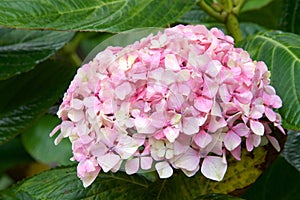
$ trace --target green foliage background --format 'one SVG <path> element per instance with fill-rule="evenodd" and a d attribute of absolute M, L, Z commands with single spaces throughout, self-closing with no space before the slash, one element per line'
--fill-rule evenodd
<path fill-rule="evenodd" d="M 0 199 L 200 199 L 281 199 L 292 200 L 300 199 L 300 47 L 300 0 L 222 0 L 218 1 L 208 0 L 80 0 L 21 0 L 17 1 L 0 0 L 0 177 Z M 135 32 L 133 38 L 146 36 L 150 32 L 180 23 L 185 24 L 202 24 L 208 27 L 217 27 L 233 35 L 237 41 L 236 46 L 246 49 L 253 59 L 265 61 L 271 72 L 271 83 L 283 101 L 283 107 L 278 110 L 283 119 L 283 125 L 288 133 L 287 137 L 279 137 L 284 151 L 278 156 L 270 146 L 257 148 L 252 154 L 243 152 L 242 162 L 230 160 L 228 171 L 223 182 L 214 182 L 206 179 L 199 173 L 191 179 L 177 172 L 172 178 L 160 181 L 154 173 L 129 176 L 121 172 L 115 174 L 109 173 L 101 173 L 93 184 L 85 190 L 76 175 L 76 165 L 68 160 L 72 156 L 70 143 L 66 140 L 56 147 L 53 144 L 53 139 L 48 136 L 50 132 L 60 121 L 54 116 L 64 92 L 82 61 L 95 46 L 105 40 L 102 46 L 115 44 L 126 45 L 125 34 L 106 40 L 115 34 L 135 28 L 158 27 L 151 29 L 139 29 L 147 31 Z M 238 19 L 240 29 L 232 29 L 232 25 L 221 15 L 226 11 Z M 235 3 L 242 6 L 235 10 L 231 9 Z M 213 8 L 214 13 L 205 7 Z M 217 3 L 224 6 L 221 10 Z M 242 37 L 238 37 L 240 31 Z"/>

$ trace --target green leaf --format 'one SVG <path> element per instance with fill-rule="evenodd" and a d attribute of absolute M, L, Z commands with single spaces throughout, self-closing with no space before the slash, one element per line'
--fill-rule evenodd
<path fill-rule="evenodd" d="M 28 71 L 32 69 L 39 63 L 45 60 L 55 53 L 55 52 L 61 48 L 73 37 L 74 33 L 65 32 L 49 31 L 20 30 L 0 28 L 0 61 L 0 80 L 6 79 L 18 74 Z"/>
<path fill-rule="evenodd" d="M 274 31 L 269 31 L 267 32 L 263 32 L 245 40 L 241 45 L 245 49 L 249 52 L 252 58 L 256 60 L 260 60 L 265 62 L 271 72 L 271 83 L 275 88 L 277 93 L 281 98 L 283 102 L 283 106 L 278 110 L 283 119 L 283 124 L 286 129 L 290 129 L 299 130 L 300 128 L 300 54 L 300 36 L 290 33 L 286 33 Z"/>
<path fill-rule="evenodd" d="M 212 199 L 238 199 L 222 195 L 216 195 L 200 196 L 211 193 L 221 193 L 223 194 L 230 193 L 243 188 L 254 182 L 261 173 L 266 161 L 266 150 L 262 147 L 254 150 L 252 155 L 243 150 L 242 157 L 242 161 L 237 161 L 233 159 L 229 159 L 229 168 L 223 182 L 217 182 L 206 179 L 199 171 L 195 176 L 190 178 L 185 176 L 182 172 L 176 171 L 170 179 L 159 179 L 154 182 L 142 176 L 137 174 L 129 176 L 123 172 L 119 172 L 115 174 L 100 172 L 94 183 L 84 190 L 81 182 L 77 176 L 75 166 L 62 167 L 47 171 L 38 175 L 20 182 L 9 189 L 0 192 L 0 198 L 7 199 L 109 199 L 143 199 L 147 200 L 158 199 L 175 199 L 182 200 L 205 199 L 211 198 Z"/>
<path fill-rule="evenodd" d="M 279 156 L 266 172 L 248 189 L 242 197 L 246 199 L 257 200 L 268 200 L 272 199 L 285 200 L 299 200 L 300 177 L 300 173 L 294 168 L 287 163 L 283 157 Z"/>
<path fill-rule="evenodd" d="M 63 1 L 51 0 L 46 0 L 42 1 L 38 0 L 22 0 L 16 1 L 4 0 L 0 0 L 0 25 L 11 27 L 23 28 L 44 29 L 71 30 L 101 31 L 118 32 L 138 27 L 161 26 L 165 26 L 174 22 L 186 12 L 195 4 L 195 0 L 115 0 L 91 0 L 87 1 L 83 0 L 67 0 Z"/>
<path fill-rule="evenodd" d="M 47 62 L 42 63 L 33 70 L 3 81 L 0 81 L 0 94 L 6 94 L 1 96 L 0 101 L 0 144 L 1 144 L 11 139 L 28 127 L 44 113 L 48 110 L 48 108 L 56 102 L 62 95 L 74 74 L 76 69 L 71 64 L 64 61 L 65 60 L 53 61 L 52 60 Z"/>
<path fill-rule="evenodd" d="M 241 10 L 241 12 L 243 12 L 251 10 L 256 10 L 261 8 L 265 6 L 274 0 L 248 0 L 244 5 Z"/>
<path fill-rule="evenodd" d="M 300 34 L 300 25 L 299 27 L 300 21 L 300 13 L 299 15 L 300 9 L 300 0 L 284 0 L 284 12 L 281 17 L 280 20 L 279 28 L 285 31 Z"/>
<path fill-rule="evenodd" d="M 300 172 L 300 136 L 300 132 L 293 131 L 289 131 L 288 133 L 288 137 L 283 151 L 282 154 L 289 163 L 293 166 Z"/>
<path fill-rule="evenodd" d="M 67 140 L 62 140 L 57 147 L 54 144 L 54 137 L 52 138 L 49 137 L 49 133 L 52 131 L 53 127 L 58 124 L 60 120 L 56 117 L 49 115 L 45 115 L 32 127 L 25 132 L 21 136 L 24 146 L 29 154 L 38 161 L 49 164 L 59 164 L 64 165 L 71 164 L 70 158 L 72 157 L 72 150 L 71 143 Z"/>

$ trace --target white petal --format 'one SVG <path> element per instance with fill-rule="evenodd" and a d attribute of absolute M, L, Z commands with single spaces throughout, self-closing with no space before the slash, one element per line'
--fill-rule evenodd
<path fill-rule="evenodd" d="M 258 121 L 250 120 L 250 127 L 254 134 L 255 132 L 255 134 L 260 136 L 264 135 L 264 127 L 262 123 Z"/>
<path fill-rule="evenodd" d="M 234 150 L 237 147 L 241 144 L 241 140 L 240 136 L 239 136 L 232 131 L 228 131 L 228 134 L 227 132 L 224 138 L 224 144 L 227 150 L 228 149 L 230 151 Z"/>
<path fill-rule="evenodd" d="M 112 153 L 107 153 L 109 154 L 106 154 L 97 158 L 97 160 L 99 164 L 105 173 L 106 172 L 107 172 L 113 168 L 120 160 L 121 159 L 120 156 L 117 155 Z"/>
<path fill-rule="evenodd" d="M 204 176 L 210 179 L 217 181 L 221 181 L 223 178 L 226 172 L 227 168 L 227 164 L 222 157 L 210 156 L 206 156 L 208 157 L 204 158 L 201 168 L 201 171 Z"/>
<path fill-rule="evenodd" d="M 199 126 L 202 125 L 201 122 L 201 120 L 195 117 L 185 117 L 183 120 L 183 132 L 188 135 L 191 135 L 197 133 L 199 130 Z"/>
<path fill-rule="evenodd" d="M 128 175 L 129 175 L 133 174 L 137 172 L 139 168 L 139 158 L 134 158 L 132 159 L 127 161 L 125 165 L 125 170 Z"/>
<path fill-rule="evenodd" d="M 137 142 L 133 139 L 131 137 L 127 136 L 123 135 L 125 136 L 120 137 L 119 140 L 118 144 L 115 147 L 115 151 L 120 155 L 122 159 L 127 159 L 133 155 L 137 150 L 139 146 Z"/>
<path fill-rule="evenodd" d="M 176 160 L 173 164 L 178 168 L 184 169 L 189 171 L 193 171 L 199 166 L 200 158 L 200 154 L 199 156 L 198 152 L 191 148 L 189 148 L 185 153 Z"/>
<path fill-rule="evenodd" d="M 156 169 L 158 173 L 160 178 L 170 178 L 168 177 L 172 176 L 173 172 L 173 170 L 171 166 L 167 162 L 163 161 L 163 162 L 156 163 L 155 165 L 155 169 Z"/>
<path fill-rule="evenodd" d="M 91 172 L 87 174 L 87 176 L 80 178 L 83 183 L 83 186 L 86 188 L 93 183 L 96 178 L 98 175 L 100 171 L 100 169 L 96 169 L 96 170 Z"/>

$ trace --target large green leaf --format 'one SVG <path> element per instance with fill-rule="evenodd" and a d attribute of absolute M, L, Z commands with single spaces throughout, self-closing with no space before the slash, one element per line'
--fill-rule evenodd
<path fill-rule="evenodd" d="M 11 27 L 23 28 L 46 29 L 71 30 L 106 31 L 113 32 L 117 32 L 139 27 L 156 26 L 165 26 L 170 23 L 174 22 L 186 12 L 195 4 L 195 0 L 115 0 L 67 0 L 63 1 L 51 0 L 29 0 L 20 0 L 16 1 L 6 0 L 0 0 L 0 25 Z"/>
<path fill-rule="evenodd" d="M 282 154 L 289 163 L 293 166 L 300 172 L 300 136 L 300 132 L 293 131 L 289 131 L 288 133 L 288 137 L 283 151 Z"/>
<path fill-rule="evenodd" d="M 69 140 L 64 140 L 60 142 L 58 146 L 54 146 L 54 137 L 49 138 L 49 134 L 52 130 L 60 121 L 57 117 L 50 115 L 46 115 L 39 119 L 38 121 L 34 126 L 30 128 L 24 133 L 21 136 L 24 146 L 31 156 L 37 160 L 37 161 L 49 164 L 60 164 L 64 165 L 71 164 L 70 158 L 72 157 L 72 149 L 71 144 Z"/>
<path fill-rule="evenodd" d="M 0 61 L 0 80 L 6 79 L 10 77 L 32 69 L 39 63 L 45 60 L 55 53 L 59 49 L 64 46 L 66 42 L 67 42 L 73 37 L 74 33 L 67 32 L 49 31 L 22 30 L 8 29 L 0 28 Z"/>
<path fill-rule="evenodd" d="M 277 200 L 299 200 L 300 177 L 300 173 L 294 168 L 287 163 L 283 157 L 279 156 L 266 172 L 247 190 L 243 196 L 243 198 L 251 200 L 268 200 L 272 199 Z"/>
<path fill-rule="evenodd" d="M 42 63 L 33 70 L 3 81 L 0 81 L 0 94 L 2 94 L 0 101 L 0 144 L 9 140 L 28 127 L 52 105 L 61 97 L 76 69 L 71 64 L 64 61 L 64 58 L 58 61 L 50 61 Z"/>
<path fill-rule="evenodd" d="M 229 167 L 223 182 L 217 182 L 206 179 L 199 171 L 195 176 L 190 178 L 185 176 L 182 172 L 176 171 L 170 179 L 159 179 L 153 182 L 140 175 L 127 175 L 123 172 L 119 172 L 115 174 L 100 172 L 94 183 L 86 189 L 84 189 L 81 182 L 77 176 L 75 166 L 58 168 L 48 171 L 36 176 L 23 181 L 15 185 L 11 188 L 0 193 L 0 198 L 7 199 L 109 199 L 163 199 L 176 199 L 181 200 L 204 199 L 235 199 L 224 195 L 207 195 L 205 194 L 214 193 L 225 194 L 234 192 L 236 190 L 240 191 L 256 180 L 265 166 L 267 153 L 265 148 L 261 147 L 254 150 L 252 154 L 243 151 L 242 156 L 242 161 L 237 161 L 233 159 L 229 159 Z"/>
<path fill-rule="evenodd" d="M 283 106 L 278 110 L 283 119 L 283 124 L 285 128 L 299 130 L 300 128 L 300 54 L 300 36 L 295 34 L 272 31 L 263 32 L 245 40 L 241 45 L 245 49 L 250 53 L 252 58 L 256 60 L 261 60 L 265 62 L 271 72 L 271 83 L 275 88 L 277 93 L 281 98 L 283 102 Z"/>

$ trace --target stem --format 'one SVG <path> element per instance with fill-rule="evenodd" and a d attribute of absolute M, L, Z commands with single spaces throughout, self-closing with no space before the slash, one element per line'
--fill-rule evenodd
<path fill-rule="evenodd" d="M 228 33 L 230 35 L 236 40 L 234 41 L 241 41 L 243 38 L 243 36 L 239 26 L 239 23 L 237 19 L 236 15 L 232 14 L 234 13 L 229 13 L 225 21 L 225 26 Z"/>
<path fill-rule="evenodd" d="M 198 4 L 205 12 L 219 21 L 224 22 L 225 20 L 225 16 L 222 15 L 222 13 L 218 12 L 212 8 L 212 7 L 207 4 L 206 3 L 204 0 L 200 0 L 198 3 Z"/>
<path fill-rule="evenodd" d="M 83 34 L 81 33 L 77 33 L 75 37 L 62 49 L 62 55 L 68 58 L 72 63 L 78 67 L 82 64 L 82 61 L 78 55 L 77 56 L 76 50 L 78 47 L 78 46 L 83 38 Z"/>

